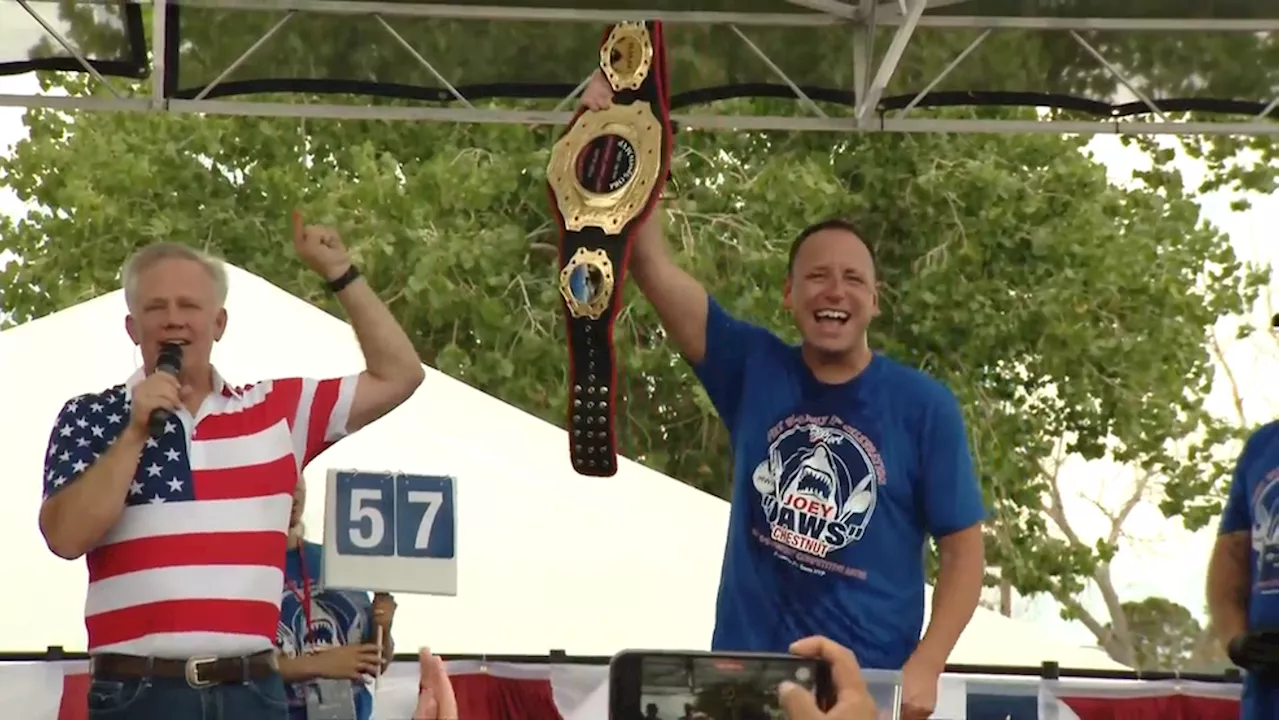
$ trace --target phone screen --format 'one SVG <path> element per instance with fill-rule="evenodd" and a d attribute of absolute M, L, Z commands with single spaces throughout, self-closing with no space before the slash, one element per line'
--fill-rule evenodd
<path fill-rule="evenodd" d="M 625 714 L 615 710 L 614 720 L 785 720 L 778 698 L 777 687 L 786 679 L 811 690 L 820 685 L 820 676 L 825 668 L 815 661 L 787 656 L 688 655 L 655 653 L 632 656 L 631 662 L 619 665 L 639 677 L 621 685 L 631 685 Z"/>

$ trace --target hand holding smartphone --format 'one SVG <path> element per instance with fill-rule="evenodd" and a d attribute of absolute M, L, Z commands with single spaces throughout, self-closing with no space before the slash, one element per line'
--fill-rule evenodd
<path fill-rule="evenodd" d="M 790 681 L 814 693 L 820 707 L 831 707 L 835 697 L 829 664 L 824 660 L 784 654 L 690 652 L 627 650 L 614 657 L 610 664 L 610 720 L 786 720 L 778 699 L 778 687 L 784 681 Z"/>

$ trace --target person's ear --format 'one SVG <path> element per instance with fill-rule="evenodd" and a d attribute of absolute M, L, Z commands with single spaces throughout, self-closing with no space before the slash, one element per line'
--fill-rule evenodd
<path fill-rule="evenodd" d="M 125 328 L 127 333 L 135 346 L 140 346 L 141 342 L 140 333 L 135 322 L 130 313 L 125 316 Z"/>

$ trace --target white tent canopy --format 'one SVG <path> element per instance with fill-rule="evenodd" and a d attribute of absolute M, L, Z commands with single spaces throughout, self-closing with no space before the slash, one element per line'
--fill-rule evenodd
<path fill-rule="evenodd" d="M 403 650 L 427 645 L 442 653 L 543 654 L 555 648 L 577 655 L 610 655 L 625 647 L 707 648 L 728 516 L 726 502 L 624 459 L 615 478 L 580 477 L 570 468 L 564 431 L 428 367 L 426 381 L 407 404 L 326 452 L 307 468 L 309 538 L 321 537 L 325 472 L 332 467 L 454 475 L 459 483 L 458 531 L 459 589 L 457 597 L 400 596 L 396 625 L 396 642 Z M 123 328 L 124 299 L 118 291 L 0 334 L 0 375 L 9 379 L 8 406 L 0 416 L 0 452 L 11 493 L 0 509 L 5 576 L 30 592 L 6 592 L 0 602 L 0 651 L 37 651 L 54 644 L 74 651 L 86 647 L 82 613 L 87 577 L 83 562 L 60 561 L 47 550 L 37 528 L 42 459 L 51 426 L 63 402 L 79 393 L 99 391 L 126 379 L 141 363 Z M 350 326 L 242 269 L 230 266 L 229 329 L 214 351 L 214 363 L 229 382 L 238 384 L 291 375 L 331 378 L 364 366 Z M 954 663 L 1034 666 L 1047 659 L 1074 668 L 1120 667 L 1098 650 L 1064 645 L 1023 624 L 981 609 L 951 658 Z"/>

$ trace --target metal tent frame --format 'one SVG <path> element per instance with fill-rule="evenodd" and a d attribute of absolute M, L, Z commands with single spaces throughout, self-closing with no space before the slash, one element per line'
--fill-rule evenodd
<path fill-rule="evenodd" d="M 383 18 L 397 17 L 524 22 L 587 23 L 601 27 L 622 20 L 661 20 L 671 25 L 692 24 L 727 26 L 808 112 L 797 116 L 678 114 L 673 118 L 683 126 L 712 129 L 849 132 L 977 132 L 1266 136 L 1279 134 L 1276 88 L 1266 89 L 1270 97 L 1218 101 L 1229 107 L 1225 121 L 1181 121 L 1181 111 L 1152 98 L 1084 38 L 1089 32 L 1277 34 L 1280 19 L 1237 18 L 1157 19 L 1025 16 L 970 16 L 927 12 L 963 4 L 968 0 L 777 0 L 778 12 L 747 12 L 579 9 L 341 0 L 146 0 L 129 4 L 153 8 L 149 42 L 151 54 L 149 97 L 125 97 L 96 62 L 88 59 L 26 0 L 15 0 L 105 91 L 92 96 L 0 95 L 0 105 L 72 110 L 195 113 L 218 115 L 541 125 L 568 123 L 573 100 L 585 84 L 585 79 L 551 110 L 508 110 L 477 107 Z M 386 31 L 386 35 L 434 77 L 453 100 L 451 107 L 288 103 L 217 99 L 220 84 L 298 14 L 373 17 Z M 913 117 L 937 86 L 992 34 L 1012 30 L 1031 30 L 1066 34 L 1105 69 L 1137 100 L 1125 114 L 1116 111 L 1095 120 L 1066 120 L 1048 117 L 1038 120 L 965 119 Z M 166 64 L 176 54 L 176 35 L 167 26 L 178 7 L 216 8 L 286 13 L 218 76 L 194 93 L 177 92 Z M 754 44 L 741 27 L 831 28 L 849 27 L 853 84 L 849 113 L 830 114 Z M 912 96 L 890 108 L 883 95 L 919 27 L 981 33 L 932 80 Z M 893 28 L 890 42 L 879 58 L 873 53 L 875 31 Z M 32 68 L 68 70 L 64 65 Z"/>

